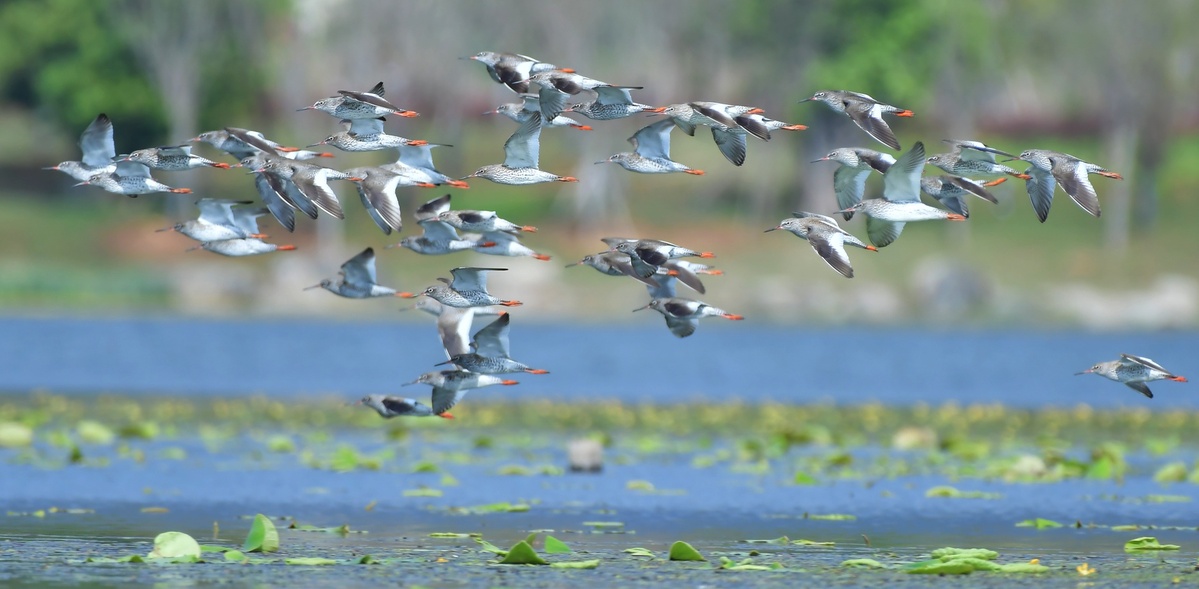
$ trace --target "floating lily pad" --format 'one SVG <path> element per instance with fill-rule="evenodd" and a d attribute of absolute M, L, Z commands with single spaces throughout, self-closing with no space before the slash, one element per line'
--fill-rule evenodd
<path fill-rule="evenodd" d="M 481 538 L 481 534 L 476 532 L 468 533 L 440 532 L 435 532 L 428 534 L 429 537 L 436 538 Z"/>
<path fill-rule="evenodd" d="M 149 513 L 162 514 L 169 513 L 169 509 L 165 507 L 153 506 L 145 507 L 140 509 L 140 513 Z"/>
<path fill-rule="evenodd" d="M 842 562 L 841 566 L 845 567 L 856 568 L 883 569 L 889 568 L 891 567 L 874 559 L 864 558 L 860 558 L 858 559 L 849 559 Z"/>
<path fill-rule="evenodd" d="M 146 558 L 166 558 L 189 557 L 199 558 L 201 554 L 201 549 L 199 545 L 190 535 L 180 532 L 165 532 L 158 535 L 154 541 L 154 548 Z"/>
<path fill-rule="evenodd" d="M 676 541 L 671 546 L 669 552 L 668 559 L 672 561 L 706 561 L 707 559 L 703 556 L 692 546 L 688 542 Z"/>
<path fill-rule="evenodd" d="M 999 557 L 997 552 L 989 549 L 973 548 L 962 548 L 946 547 L 932 551 L 931 556 L 935 559 L 946 561 L 959 558 L 974 558 L 988 560 L 994 560 Z"/>
<path fill-rule="evenodd" d="M 655 490 L 655 486 L 652 482 L 644 480 L 631 480 L 626 483 L 626 489 L 630 490 L 651 492 Z"/>
<path fill-rule="evenodd" d="M 904 572 L 912 574 L 934 574 L 938 575 L 957 574 L 967 574 L 971 573 L 976 569 L 968 562 L 963 562 L 959 560 L 942 561 L 938 559 L 915 563 L 906 568 Z"/>
<path fill-rule="evenodd" d="M 383 564 L 380 560 L 375 558 L 371 555 L 367 554 L 359 558 L 355 563 L 364 565 L 379 564 Z"/>
<path fill-rule="evenodd" d="M 278 532 L 274 524 L 265 515 L 257 514 L 254 518 L 251 528 L 243 544 L 242 550 L 246 552 L 261 552 L 265 553 L 277 551 L 279 547 L 279 539 Z"/>
<path fill-rule="evenodd" d="M 75 432 L 80 441 L 87 444 L 104 445 L 110 444 L 115 440 L 116 436 L 115 432 L 106 426 L 98 422 L 91 420 L 82 420 L 76 424 Z"/>
<path fill-rule="evenodd" d="M 786 536 L 780 536 L 782 537 L 771 539 L 751 539 L 743 540 L 743 542 L 750 544 L 762 544 L 785 545 L 790 543 L 790 539 Z"/>
<path fill-rule="evenodd" d="M 246 554 L 240 551 L 236 550 L 230 550 L 226 552 L 225 551 L 224 556 L 225 560 L 232 562 L 243 562 L 248 560 L 249 558 Z"/>
<path fill-rule="evenodd" d="M 481 537 L 474 537 L 475 542 L 480 545 L 480 549 L 501 556 L 506 556 L 509 551 L 502 549 L 486 540 Z"/>
<path fill-rule="evenodd" d="M 498 564 L 521 565 L 547 565 L 549 563 L 540 557 L 532 547 L 526 541 L 520 541 L 513 546 Z"/>
<path fill-rule="evenodd" d="M 783 568 L 781 564 L 777 563 L 773 563 L 770 565 L 764 565 L 754 564 L 750 557 L 736 563 L 727 557 L 722 556 L 720 560 L 720 564 L 718 568 L 725 570 L 736 571 L 768 571 L 779 570 Z"/>
<path fill-rule="evenodd" d="M 1158 551 L 1166 551 L 1179 550 L 1181 546 L 1169 544 L 1160 544 L 1156 537 L 1139 537 L 1125 543 L 1124 548 L 1125 552 Z"/>
<path fill-rule="evenodd" d="M 1062 524 L 1055 521 L 1042 518 L 1036 518 L 1032 519 L 1026 520 L 1016 523 L 1016 527 L 1032 527 L 1039 530 L 1042 529 L 1057 528 L 1062 527 Z"/>
<path fill-rule="evenodd" d="M 23 447 L 31 445 L 33 441 L 34 435 L 33 429 L 23 423 L 13 422 L 0 422 L 0 447 L 9 448 Z"/>
<path fill-rule="evenodd" d="M 1002 497 L 1002 494 L 979 491 L 963 491 L 951 486 L 937 486 L 929 489 L 925 492 L 925 497 L 938 497 L 968 499 L 998 499 Z"/>
<path fill-rule="evenodd" d="M 805 539 L 799 539 L 792 541 L 792 544 L 798 545 L 815 546 L 824 546 L 828 547 L 835 546 L 835 542 L 831 541 L 816 541 Z"/>
<path fill-rule="evenodd" d="M 319 527 L 309 524 L 302 524 L 300 525 L 293 525 L 288 529 L 293 529 L 302 532 L 308 532 L 338 534 L 344 536 L 352 533 L 363 534 L 368 533 L 365 531 L 355 530 L 351 530 L 347 523 L 341 526 L 329 527 Z"/>
<path fill-rule="evenodd" d="M 444 493 L 441 489 L 431 488 L 418 488 L 416 489 L 407 489 L 402 492 L 402 496 L 407 497 L 442 497 Z"/>
<path fill-rule="evenodd" d="M 623 550 L 623 552 L 636 557 L 646 557 L 652 559 L 657 558 L 657 555 L 651 550 L 641 547 L 634 547 Z"/>
<path fill-rule="evenodd" d="M 1155 482 L 1162 483 L 1182 482 L 1187 480 L 1188 473 L 1186 463 L 1179 461 L 1166 464 L 1157 470 L 1153 478 Z"/>
<path fill-rule="evenodd" d="M 547 535 L 544 541 L 544 549 L 547 554 L 563 554 L 572 552 L 571 548 L 565 543 L 553 536 Z"/>
<path fill-rule="evenodd" d="M 550 568 L 573 569 L 594 569 L 598 567 L 601 562 L 597 559 L 592 560 L 559 562 L 551 563 Z"/>
<path fill-rule="evenodd" d="M 849 514 L 810 514 L 804 513 L 804 519 L 827 521 L 853 521 L 857 519 L 857 516 Z"/>
<path fill-rule="evenodd" d="M 801 471 L 796 473 L 792 482 L 797 485 L 815 485 L 819 483 L 816 478 L 809 474 Z"/>
<path fill-rule="evenodd" d="M 1049 571 L 1049 567 L 1040 564 L 1028 563 L 1011 563 L 999 565 L 998 571 L 1005 573 L 1043 573 Z"/>

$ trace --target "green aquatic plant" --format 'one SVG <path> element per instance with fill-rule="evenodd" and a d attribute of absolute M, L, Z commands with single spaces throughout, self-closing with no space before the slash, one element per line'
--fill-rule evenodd
<path fill-rule="evenodd" d="M 1042 518 L 1033 518 L 1035 519 L 1024 520 L 1016 524 L 1016 527 L 1032 527 L 1039 530 L 1043 529 L 1056 528 L 1062 527 L 1062 524 L 1055 521 Z"/>
<path fill-rule="evenodd" d="M 844 567 L 853 568 L 878 569 L 886 569 L 892 567 L 874 559 L 864 558 L 859 558 L 857 559 L 849 559 L 842 562 L 840 566 Z"/>
<path fill-rule="evenodd" d="M 1153 477 L 1153 481 L 1164 484 L 1168 483 L 1183 482 L 1187 480 L 1188 474 L 1187 467 L 1185 463 L 1181 461 L 1175 461 L 1162 466 L 1155 473 Z"/>
<path fill-rule="evenodd" d="M 626 553 L 634 557 L 643 557 L 651 559 L 656 559 L 657 555 L 651 550 L 641 547 L 626 548 L 622 552 Z"/>
<path fill-rule="evenodd" d="M 80 420 L 75 427 L 75 433 L 79 440 L 85 444 L 106 445 L 112 444 L 116 437 L 116 433 L 106 426 L 99 422 L 92 420 Z"/>
<path fill-rule="evenodd" d="M 1172 551 L 1181 549 L 1179 545 L 1167 544 L 1160 544 L 1156 537 L 1140 537 L 1127 541 L 1124 545 L 1124 551 L 1130 553 L 1148 551 Z"/>
<path fill-rule="evenodd" d="M 601 561 L 597 559 L 592 559 L 590 560 L 576 561 L 556 562 L 550 563 L 550 568 L 571 569 L 597 569 Z"/>
<path fill-rule="evenodd" d="M 848 514 L 810 514 L 805 512 L 802 517 L 805 519 L 827 521 L 854 521 L 858 518 L 856 515 Z"/>
<path fill-rule="evenodd" d="M 718 569 L 734 571 L 776 571 L 785 568 L 779 563 L 773 563 L 769 565 L 762 565 L 754 564 L 752 558 L 746 558 L 740 561 L 736 562 L 727 557 L 723 556 L 720 559 L 720 563 L 717 567 Z"/>
<path fill-rule="evenodd" d="M 706 561 L 707 559 L 698 552 L 693 546 L 686 542 L 682 541 L 676 541 L 671 546 L 668 553 L 668 560 L 675 561 Z"/>
<path fill-rule="evenodd" d="M 14 448 L 30 446 L 33 443 L 34 433 L 33 429 L 24 423 L 10 422 L 0 422 L 0 448 Z"/>
<path fill-rule="evenodd" d="M 528 542 L 522 540 L 514 545 L 507 552 L 497 564 L 522 565 L 547 565 L 549 563 L 540 557 Z"/>
<path fill-rule="evenodd" d="M 925 497 L 931 498 L 936 497 L 962 499 L 987 499 L 992 500 L 1002 498 L 1002 494 L 998 493 L 978 491 L 963 491 L 951 486 L 943 485 L 930 488 L 925 492 Z"/>
<path fill-rule="evenodd" d="M 571 553 L 572 551 L 570 547 L 565 543 L 551 535 L 546 535 L 544 542 L 544 549 L 547 554 L 558 554 Z"/>
<path fill-rule="evenodd" d="M 278 532 L 273 522 L 263 514 L 256 514 L 249 532 L 243 544 L 242 551 L 247 552 L 259 552 L 266 553 L 278 551 L 280 544 Z"/>
<path fill-rule="evenodd" d="M 334 565 L 338 564 L 338 561 L 333 559 L 318 557 L 295 557 L 283 559 L 286 565 L 301 566 L 321 566 Z"/>
<path fill-rule="evenodd" d="M 185 562 L 189 560 L 194 562 L 199 560 L 202 552 L 198 542 L 186 533 L 170 531 L 162 533 L 155 537 L 153 548 L 146 558 L 151 559 L 175 559 L 179 562 Z"/>

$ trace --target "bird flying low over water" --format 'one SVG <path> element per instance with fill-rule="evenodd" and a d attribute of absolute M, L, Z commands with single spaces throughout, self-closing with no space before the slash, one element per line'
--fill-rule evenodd
<path fill-rule="evenodd" d="M 268 237 L 264 234 L 247 232 L 246 227 L 237 223 L 235 219 L 235 210 L 242 211 L 241 207 L 234 209 L 238 205 L 250 205 L 253 201 L 242 201 L 226 199 L 203 198 L 196 202 L 200 212 L 198 218 L 179 223 L 156 231 L 160 232 L 173 230 L 199 242 L 219 241 L 229 239 L 255 238 L 262 239 Z"/>
<path fill-rule="evenodd" d="M 484 374 L 500 374 L 522 372 L 533 374 L 549 374 L 546 370 L 533 368 L 511 359 L 509 348 L 509 335 L 511 315 L 504 313 L 491 323 L 479 330 L 471 340 L 471 352 L 451 355 L 448 360 L 437 365 L 453 364 L 463 371 Z"/>
<path fill-rule="evenodd" d="M 1175 375 L 1151 359 L 1121 353 L 1121 358 L 1117 360 L 1101 362 L 1084 371 L 1075 374 L 1097 374 L 1114 381 L 1122 383 L 1149 398 L 1153 398 L 1153 394 L 1145 383 L 1160 380 L 1169 380 L 1177 382 L 1188 382 L 1185 377 Z"/>
<path fill-rule="evenodd" d="M 448 412 L 464 398 L 468 390 L 495 385 L 502 385 L 509 386 L 519 384 L 518 381 L 503 378 L 499 376 L 469 372 L 462 370 L 445 370 L 441 371 L 425 373 L 412 382 L 407 383 L 403 386 L 424 383 L 433 387 L 431 399 L 431 409 L 432 413 L 444 418 L 454 418 Z"/>
<path fill-rule="evenodd" d="M 848 278 L 853 278 L 854 274 L 845 246 L 850 245 L 871 251 L 877 251 L 876 247 L 867 245 L 851 234 L 840 228 L 835 219 L 827 216 L 804 212 L 794 212 L 794 217 L 785 219 L 777 226 L 764 231 L 786 230 L 807 241 L 818 255 L 832 268 Z"/>
<path fill-rule="evenodd" d="M 451 270 L 452 280 L 438 278 L 445 284 L 430 286 L 422 294 L 436 300 L 443 305 L 461 308 L 500 305 L 508 307 L 521 305 L 521 301 L 499 299 L 493 296 L 488 292 L 486 282 L 486 273 L 492 271 L 507 271 L 507 268 L 458 267 Z"/>
<path fill-rule="evenodd" d="M 324 279 L 319 283 L 304 290 L 322 288 L 345 298 L 361 299 L 381 297 L 392 297 L 413 298 L 417 295 L 407 292 L 398 292 L 394 289 L 377 284 L 376 263 L 376 257 L 373 248 L 368 247 L 341 265 L 340 280 L 335 282 L 329 279 Z"/>
<path fill-rule="evenodd" d="M 731 320 L 743 320 L 743 316 L 729 313 L 723 310 L 695 300 L 677 297 L 654 298 L 646 305 L 634 310 L 634 312 L 646 309 L 652 309 L 662 314 L 671 333 L 680 338 L 687 337 L 693 334 L 697 328 L 699 319 L 706 317 L 720 317 Z"/>

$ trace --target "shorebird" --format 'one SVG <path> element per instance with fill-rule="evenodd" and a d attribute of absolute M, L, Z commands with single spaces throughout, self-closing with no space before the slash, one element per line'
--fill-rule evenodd
<path fill-rule="evenodd" d="M 135 199 L 138 195 L 161 192 L 167 192 L 181 194 L 188 194 L 193 191 L 189 188 L 175 188 L 162 183 L 150 177 L 150 169 L 145 164 L 129 161 L 117 161 L 113 168 L 105 168 L 83 181 L 79 182 L 76 186 L 87 185 L 99 187 L 108 192 L 126 195 Z"/>
<path fill-rule="evenodd" d="M 540 61 L 534 58 L 518 54 L 501 52 L 483 51 L 474 55 L 464 58 L 474 60 L 484 64 L 491 78 L 497 82 L 506 85 L 515 92 L 522 94 L 529 92 L 529 79 L 531 75 L 557 69 L 564 72 L 573 73 L 574 69 L 560 68 L 552 64 Z"/>
<path fill-rule="evenodd" d="M 487 290 L 486 283 L 486 272 L 493 271 L 506 271 L 506 268 L 493 268 L 459 267 L 451 270 L 453 280 L 438 279 L 446 284 L 431 286 L 422 293 L 446 306 L 461 308 L 500 305 L 507 307 L 522 305 L 520 301 L 500 299 L 491 295 Z"/>
<path fill-rule="evenodd" d="M 253 137 L 269 146 L 283 158 L 305 160 L 320 157 L 333 158 L 334 154 L 327 152 L 316 152 L 282 145 L 268 139 L 260 132 L 246 129 L 230 127 L 231 128 L 205 132 L 190 140 L 192 142 L 204 142 L 231 155 L 239 161 L 260 152 L 259 148 L 252 146 L 238 138 L 230 129 L 234 129 L 243 136 Z"/>
<path fill-rule="evenodd" d="M 1145 383 L 1158 380 L 1169 380 L 1179 382 L 1188 382 L 1185 377 L 1175 375 L 1150 359 L 1122 353 L 1120 359 L 1096 364 L 1090 368 L 1075 374 L 1077 375 L 1093 373 L 1123 384 L 1139 392 L 1149 398 L 1153 398 L 1153 394 Z"/>
<path fill-rule="evenodd" d="M 734 121 L 742 128 L 754 135 L 764 140 L 770 140 L 772 131 L 777 130 L 800 131 L 808 129 L 807 125 L 797 124 L 791 124 L 766 117 L 761 114 L 753 113 L 734 117 Z"/>
<path fill-rule="evenodd" d="M 297 249 L 295 245 L 279 245 L 267 243 L 260 239 L 252 238 L 231 239 L 201 243 L 198 247 L 224 256 L 237 257 L 256 255 L 279 251 L 288 251 Z M 260 234 L 257 223 L 257 217 L 264 215 L 268 212 L 266 208 L 253 209 L 245 208 L 233 209 L 233 218 L 236 225 L 248 234 Z"/>
<path fill-rule="evenodd" d="M 319 283 L 303 290 L 322 288 L 345 298 L 361 299 L 381 297 L 392 297 L 413 298 L 417 295 L 407 292 L 398 292 L 392 288 L 382 286 L 377 283 L 376 264 L 376 258 L 373 248 L 368 247 L 341 265 L 340 280 L 336 282 L 329 279 L 324 279 Z"/>
<path fill-rule="evenodd" d="M 443 410 L 439 415 L 430 407 L 410 398 L 389 395 L 373 394 L 362 398 L 354 405 L 364 405 L 373 409 L 381 416 L 388 419 L 400 416 L 422 417 L 435 416 L 449 419 L 454 417 Z"/>
<path fill-rule="evenodd" d="M 460 370 L 445 370 L 443 371 L 425 373 L 412 382 L 407 383 L 403 386 L 421 383 L 428 384 L 433 387 L 432 396 L 432 411 L 437 415 L 448 418 L 454 417 L 447 412 L 464 398 L 467 390 L 495 385 L 516 385 L 518 381 L 506 379 L 498 376 L 474 373 Z"/>
<path fill-rule="evenodd" d="M 359 183 L 363 179 L 338 170 L 275 157 L 269 158 L 261 165 L 252 171 L 274 175 L 278 178 L 291 181 L 300 192 L 313 204 L 330 215 L 338 219 L 344 219 L 344 212 L 336 195 L 328 185 L 328 180 L 346 180 Z"/>
<path fill-rule="evenodd" d="M 153 169 L 167 171 L 179 171 L 202 167 L 211 167 L 229 169 L 230 165 L 226 163 L 212 161 L 200 156 L 192 154 L 190 145 L 180 145 L 149 148 L 134 151 L 122 157 L 119 161 L 130 161 L 139 163 Z"/>
<path fill-rule="evenodd" d="M 970 140 L 951 140 L 947 139 L 942 141 L 952 146 L 952 150 L 948 153 L 929 156 L 925 163 L 935 166 L 948 173 L 957 176 L 965 176 L 975 174 L 1000 175 L 1004 174 L 1027 180 L 1030 176 L 1018 172 L 1014 169 L 996 162 L 995 155 L 999 155 L 1016 160 L 1015 155 L 987 146 L 981 142 Z M 989 186 L 1003 182 L 999 180 Z"/>
<path fill-rule="evenodd" d="M 242 201 L 223 199 L 203 198 L 196 202 L 200 212 L 198 218 L 180 223 L 156 231 L 175 231 L 199 242 L 207 242 L 231 239 L 255 238 L 262 239 L 267 235 L 256 233 L 250 233 L 236 223 L 234 215 L 234 206 L 252 204 L 252 201 Z"/>
<path fill-rule="evenodd" d="M 516 235 L 503 231 L 486 231 L 477 238 L 475 251 L 482 254 L 515 257 L 527 256 L 543 261 L 551 261 L 551 256 L 537 252 L 521 243 Z"/>
<path fill-rule="evenodd" d="M 101 113 L 91 122 L 81 135 L 78 144 L 82 153 L 81 161 L 65 161 L 46 169 L 59 171 L 67 174 L 79 182 L 87 182 L 95 175 L 115 170 L 114 160 L 116 156 L 112 122 L 106 114 Z"/>
<path fill-rule="evenodd" d="M 687 134 L 693 136 L 697 125 L 709 126 L 712 130 L 713 138 L 719 150 L 733 164 L 739 166 L 744 163 L 746 155 L 745 131 L 736 122 L 735 117 L 763 113 L 760 108 L 703 101 L 680 103 L 650 109 L 645 112 L 669 116 L 677 126 Z"/>
<path fill-rule="evenodd" d="M 659 240 L 606 237 L 601 240 L 610 246 L 612 250 L 628 254 L 637 276 L 644 277 L 652 276 L 657 270 L 661 266 L 671 259 L 683 257 L 690 257 L 711 258 L 716 256 L 710 252 L 700 252 L 671 243 Z"/>
<path fill-rule="evenodd" d="M 694 175 L 703 175 L 704 171 L 694 169 L 670 159 L 670 134 L 676 125 L 671 119 L 663 119 L 640 129 L 628 140 L 634 147 L 634 151 L 617 153 L 595 164 L 614 162 L 629 171 L 641 173 L 661 173 L 682 172 Z"/>
<path fill-rule="evenodd" d="M 972 194 L 990 202 L 998 204 L 998 200 L 984 187 L 993 184 L 957 176 L 942 175 L 937 177 L 922 177 L 920 181 L 921 191 L 937 199 L 942 205 L 951 210 L 968 218 L 970 213 L 964 199 L 967 194 Z"/>
<path fill-rule="evenodd" d="M 479 240 L 464 239 L 458 235 L 456 228 L 438 219 L 441 213 L 449 210 L 451 196 L 448 194 L 428 201 L 417 209 L 415 216 L 423 231 L 422 236 L 406 236 L 397 245 L 425 255 L 438 255 L 475 248 L 486 243 Z"/>
<path fill-rule="evenodd" d="M 824 103 L 835 111 L 846 114 L 859 127 L 873 138 L 895 150 L 901 150 L 900 145 L 891 129 L 882 118 L 883 114 L 890 113 L 900 117 L 911 117 L 915 114 L 909 110 L 882 103 L 866 94 L 849 91 L 826 90 L 816 92 L 813 96 L 799 102 L 817 101 Z"/>
<path fill-rule="evenodd" d="M 1100 217 L 1100 208 L 1096 192 L 1089 179 L 1089 173 L 1096 173 L 1108 178 L 1124 179 L 1119 173 L 1111 172 L 1099 166 L 1070 155 L 1054 151 L 1033 149 L 1022 152 L 1018 158 L 1032 165 L 1026 172 L 1031 172 L 1031 178 L 1026 181 L 1026 188 L 1039 219 L 1042 223 L 1046 220 L 1051 206 L 1056 185 L 1060 183 L 1064 191 L 1081 207 L 1093 216 Z"/>
<path fill-rule="evenodd" d="M 541 128 L 542 113 L 535 113 L 504 143 L 505 159 L 503 164 L 494 164 L 482 167 L 462 179 L 481 177 L 500 184 L 523 185 L 554 181 L 565 182 L 578 182 L 575 177 L 561 176 L 538 169 L 539 159 L 539 139 Z"/>
<path fill-rule="evenodd" d="M 764 231 L 786 230 L 807 241 L 821 258 L 832 268 L 847 278 L 852 278 L 854 274 L 844 245 L 850 245 L 872 251 L 878 251 L 876 247 L 864 243 L 854 236 L 840 228 L 835 219 L 822 215 L 804 212 L 794 212 L 794 217 L 785 219 L 777 226 Z"/>
<path fill-rule="evenodd" d="M 223 149 L 228 149 L 230 154 L 248 152 L 236 165 L 255 173 L 255 187 L 270 212 L 289 232 L 294 231 L 295 221 L 294 210 L 299 210 L 312 219 L 317 217 L 319 209 L 295 184 L 292 180 L 275 173 L 255 172 L 276 161 L 281 166 L 285 165 L 281 159 L 278 144 L 268 140 L 259 133 L 235 127 L 227 127 L 224 131 L 201 134 L 200 138 L 205 141 L 220 141 Z M 226 137 L 222 140 L 221 133 Z"/>
<path fill-rule="evenodd" d="M 549 374 L 546 370 L 534 368 L 511 359 L 509 348 L 510 315 L 506 313 L 491 323 L 479 330 L 474 336 L 471 343 L 472 352 L 452 355 L 448 360 L 437 365 L 452 364 L 465 371 L 482 374 L 502 374 L 520 372 L 535 374 Z"/>
<path fill-rule="evenodd" d="M 867 230 L 870 241 L 877 247 L 884 247 L 897 239 L 907 222 L 944 219 L 952 221 L 964 221 L 966 216 L 928 206 L 920 202 L 920 180 L 925 161 L 925 150 L 922 142 L 917 142 L 910 150 L 902 155 L 884 174 L 884 189 L 882 198 L 867 199 L 837 212 L 858 211 L 867 215 Z"/>
<path fill-rule="evenodd" d="M 600 88 L 608 88 L 613 90 L 609 96 L 615 100 L 620 90 L 624 90 L 627 97 L 627 90 L 644 88 L 640 86 L 618 86 L 583 76 L 572 71 L 558 70 L 550 70 L 530 75 L 529 82 L 537 84 L 540 88 L 538 94 L 540 105 L 539 110 L 545 118 L 551 119 L 562 113 L 567 108 L 567 101 L 571 96 L 576 95 L 586 90 L 595 91 L 598 97 Z"/>
<path fill-rule="evenodd" d="M 391 114 L 407 118 L 416 117 L 419 113 L 398 107 L 383 98 L 384 90 L 383 82 L 378 82 L 369 92 L 363 92 L 339 90 L 340 96 L 318 100 L 311 105 L 297 110 L 319 110 L 340 119 L 372 119 Z"/>
<path fill-rule="evenodd" d="M 501 310 L 497 311 L 492 307 L 479 307 L 457 308 L 444 305 L 429 297 L 419 297 L 412 308 L 424 311 L 435 316 L 437 320 L 438 335 L 447 358 L 453 357 L 454 355 L 471 353 L 470 344 L 470 333 L 474 316 L 487 316 L 504 315 L 508 312 Z"/>
<path fill-rule="evenodd" d="M 537 227 L 526 225 L 520 225 L 499 217 L 496 211 L 472 210 L 443 210 L 437 215 L 438 219 L 462 231 L 483 232 L 501 231 L 506 232 L 537 232 Z"/>
<path fill-rule="evenodd" d="M 579 261 L 566 265 L 567 268 L 580 265 L 587 265 L 601 273 L 610 276 L 628 276 L 643 282 L 648 286 L 655 287 L 661 285 L 654 277 L 657 271 L 646 276 L 640 276 L 633 265 L 631 256 L 622 252 L 614 251 L 606 251 L 585 256 Z"/>
<path fill-rule="evenodd" d="M 390 235 L 393 230 L 399 232 L 402 228 L 402 218 L 400 204 L 395 190 L 401 186 L 416 186 L 431 187 L 435 185 L 424 182 L 414 182 L 408 177 L 380 167 L 360 167 L 344 170 L 345 173 L 362 179 L 355 184 L 361 201 L 371 218 L 385 234 Z"/>
<path fill-rule="evenodd" d="M 500 114 L 518 123 L 524 123 L 535 113 L 540 112 L 539 97 L 534 94 L 521 94 L 522 102 L 514 103 L 505 103 L 493 110 L 484 112 L 483 115 L 494 114 Z M 580 130 L 589 131 L 594 129 L 590 126 L 579 122 L 564 115 L 559 115 L 548 122 L 543 119 L 543 126 L 548 128 L 559 127 L 570 127 Z"/>
<path fill-rule="evenodd" d="M 823 157 L 811 162 L 831 161 L 841 164 L 833 174 L 834 190 L 838 206 L 842 209 L 847 209 L 861 201 L 864 193 L 866 180 L 872 170 L 883 174 L 895 163 L 895 158 L 889 154 L 862 148 L 838 148 Z M 845 220 L 850 220 L 854 213 L 850 211 L 843 214 Z"/>
<path fill-rule="evenodd" d="M 437 185 L 446 184 L 460 188 L 469 188 L 469 184 L 463 181 L 450 178 L 436 169 L 432 161 L 432 148 L 441 146 L 453 147 L 449 145 L 431 143 L 424 145 L 407 145 L 399 147 L 399 157 L 394 163 L 379 166 L 388 171 L 403 175 L 414 182 Z"/>
<path fill-rule="evenodd" d="M 576 112 L 594 120 L 609 120 L 627 117 L 639 113 L 649 111 L 655 107 L 635 102 L 632 98 L 628 87 L 600 86 L 594 89 L 597 95 L 594 100 L 580 103 L 571 104 L 564 109 L 565 112 Z"/>
<path fill-rule="evenodd" d="M 665 318 L 666 323 L 672 334 L 681 338 L 690 336 L 694 333 L 698 325 L 698 320 L 704 317 L 720 317 L 731 320 L 743 320 L 743 316 L 730 313 L 696 300 L 677 297 L 668 298 L 654 298 L 646 305 L 634 310 L 634 312 L 646 309 L 652 309 L 661 313 Z"/>
<path fill-rule="evenodd" d="M 429 144 L 424 140 L 415 140 L 385 133 L 383 127 L 384 117 L 372 119 L 344 119 L 340 121 L 343 127 L 342 131 L 334 134 L 321 141 L 307 146 L 312 147 L 320 145 L 331 145 L 347 152 L 362 152 L 398 148 L 402 146 L 419 146 Z"/>

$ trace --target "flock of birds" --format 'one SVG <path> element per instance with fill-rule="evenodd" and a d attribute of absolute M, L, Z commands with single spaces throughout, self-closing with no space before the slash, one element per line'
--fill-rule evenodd
<path fill-rule="evenodd" d="M 288 231 L 294 231 L 297 211 L 314 219 L 322 212 L 342 220 L 344 212 L 330 180 L 352 181 L 371 220 L 387 235 L 402 229 L 399 187 L 469 187 L 466 180 L 478 177 L 509 186 L 578 180 L 539 169 L 540 133 L 545 128 L 593 129 L 568 115 L 572 112 L 596 121 L 619 119 L 642 113 L 667 117 L 640 128 L 629 139 L 634 151 L 617 153 L 596 164 L 614 163 L 631 172 L 705 174 L 670 158 L 670 136 L 675 128 L 693 136 L 698 127 L 708 127 L 721 155 L 738 167 L 746 160 L 748 135 L 769 142 L 773 130 L 801 131 L 808 127 L 767 118 L 759 107 L 699 101 L 655 107 L 634 101 L 631 92 L 642 87 L 612 85 L 524 55 L 485 51 L 466 58 L 482 63 L 493 80 L 515 91 L 521 99 L 484 114 L 502 114 L 520 125 L 504 144 L 504 162 L 484 166 L 459 179 L 436 170 L 431 157 L 436 144 L 386 133 L 386 116 L 412 118 L 419 114 L 387 101 L 382 81 L 368 91 L 343 91 L 298 110 L 322 111 L 340 120 L 343 130 L 304 148 L 286 147 L 253 130 L 231 127 L 203 133 L 183 145 L 149 148 L 117 156 L 111 119 L 101 113 L 81 135 L 82 158 L 48 168 L 68 174 L 79 182 L 131 197 L 155 192 L 191 193 L 155 180 L 149 172 L 241 167 L 251 172 L 263 207 L 246 200 L 200 198 L 198 218 L 167 227 L 201 243 L 196 247 L 227 256 L 249 256 L 296 248 L 268 242 L 256 219 L 269 213 Z M 1121 175 L 1062 152 L 1033 149 L 1014 155 L 975 141 L 946 140 L 950 152 L 928 156 L 921 141 L 899 156 L 863 148 L 838 148 L 816 161 L 837 162 L 832 181 L 838 209 L 830 215 L 799 211 L 766 231 L 785 230 L 805 240 L 830 267 L 849 279 L 854 276 L 846 245 L 876 252 L 898 239 L 906 223 L 929 220 L 966 221 L 968 194 L 996 203 L 988 189 L 1012 177 L 1022 179 L 1040 221 L 1045 223 L 1058 184 L 1085 211 L 1099 217 L 1100 207 L 1089 173 L 1121 180 Z M 459 267 L 417 295 L 377 284 L 375 251 L 370 246 L 341 266 L 340 278 L 313 285 L 347 298 L 420 297 L 416 307 L 434 315 L 450 369 L 425 373 L 411 383 L 433 386 L 430 405 L 399 396 L 371 395 L 358 401 L 388 418 L 403 415 L 453 417 L 449 412 L 471 388 L 518 383 L 503 376 L 513 373 L 547 374 L 510 358 L 509 347 L 510 314 L 492 309 L 522 305 L 519 301 L 496 298 L 487 290 L 487 273 L 507 268 Z M 651 300 L 643 308 L 661 312 L 671 333 L 681 338 L 692 335 L 703 317 L 744 318 L 696 300 L 678 296 L 677 283 L 705 294 L 699 275 L 720 275 L 721 270 L 682 258 L 710 258 L 714 255 L 652 238 L 604 237 L 607 249 L 576 261 L 609 276 L 628 276 L 644 284 Z M 414 214 L 423 234 L 403 238 L 397 245 L 428 256 L 469 250 L 485 254 L 551 259 L 520 243 L 519 235 L 537 230 L 502 218 L 494 211 L 450 209 L 450 194 L 425 202 Z M 896 152 L 902 148 L 883 116 L 912 117 L 913 112 L 852 91 L 821 91 L 800 102 L 816 101 L 846 115 L 871 137 Z M 1123 354 L 1120 360 L 1098 364 L 1087 371 L 1124 383 L 1151 398 L 1146 382 L 1163 379 L 1186 381 L 1146 358 Z M 399 158 L 388 164 L 340 170 L 308 163 L 334 154 L 307 149 L 327 145 L 348 152 L 396 150 Z M 865 215 L 869 245 L 840 227 L 833 214 L 848 220 L 856 213 Z M 190 152 L 194 142 L 205 143 L 237 159 L 235 164 L 214 161 Z M 882 197 L 863 199 L 867 178 L 876 171 L 884 176 Z M 471 336 L 475 315 L 499 316 Z M 996 155 L 1029 164 L 1022 173 L 996 160 Z M 947 208 L 928 206 L 919 199 L 924 192 Z M 924 177 L 926 163 L 940 168 L 944 175 Z M 571 103 L 581 95 L 595 98 Z"/>

